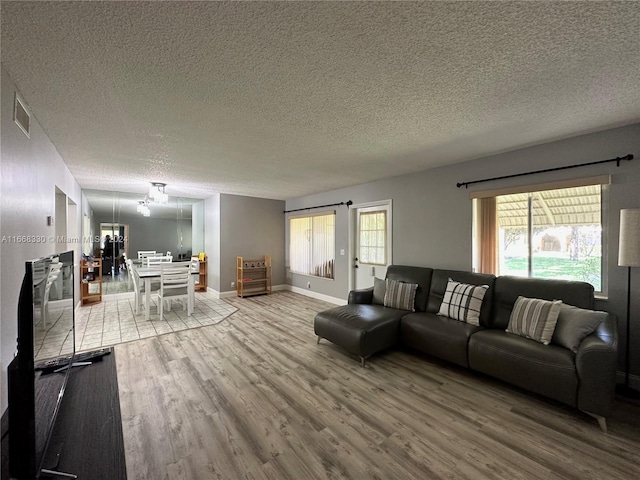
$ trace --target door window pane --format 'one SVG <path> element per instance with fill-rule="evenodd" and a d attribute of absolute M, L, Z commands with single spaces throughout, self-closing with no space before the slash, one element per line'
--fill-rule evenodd
<path fill-rule="evenodd" d="M 387 236 L 386 223 L 386 211 L 374 211 L 372 212 L 364 212 L 360 213 L 359 255 L 358 254 L 359 262 L 363 264 L 382 265 L 386 265 L 386 240 Z"/>

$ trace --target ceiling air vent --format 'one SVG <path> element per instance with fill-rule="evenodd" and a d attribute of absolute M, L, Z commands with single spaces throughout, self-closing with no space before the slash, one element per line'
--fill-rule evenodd
<path fill-rule="evenodd" d="M 26 135 L 30 138 L 30 115 L 23 101 L 16 92 L 15 98 L 14 113 L 14 120 L 17 125 L 21 128 Z"/>

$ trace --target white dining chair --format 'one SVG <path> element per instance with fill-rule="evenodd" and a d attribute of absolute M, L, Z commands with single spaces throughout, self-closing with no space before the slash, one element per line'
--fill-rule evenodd
<path fill-rule="evenodd" d="M 43 300 L 41 306 L 41 317 L 42 329 L 46 329 L 49 316 L 49 300 L 52 283 L 52 281 L 47 280 L 43 296 Z"/>
<path fill-rule="evenodd" d="M 49 293 L 49 297 L 53 299 L 59 300 L 63 298 L 63 279 L 62 270 L 63 264 L 60 262 L 52 262 L 49 266 L 47 272 L 47 277 L 48 281 L 52 282 L 51 288 Z"/>
<path fill-rule="evenodd" d="M 192 273 L 194 273 L 198 274 L 200 270 L 200 262 L 198 257 L 196 256 L 192 256 L 190 262 L 190 269 Z M 199 275 L 196 275 L 194 283 L 199 284 Z"/>
<path fill-rule="evenodd" d="M 133 286 L 135 307 L 133 312 L 137 315 L 139 314 L 143 305 L 145 296 L 144 293 L 145 283 L 139 276 L 135 267 L 131 259 L 127 259 L 126 262 L 128 274 L 128 285 L 129 287 Z M 152 279 L 150 285 L 151 291 L 157 291 L 160 284 L 158 280 Z"/>
<path fill-rule="evenodd" d="M 50 264 L 48 271 L 46 283 L 41 306 L 41 317 L 42 327 L 46 329 L 49 318 L 49 302 L 51 298 L 51 290 L 56 284 L 60 295 L 62 294 L 61 287 L 62 273 L 61 271 L 63 263 L 55 262 Z"/>
<path fill-rule="evenodd" d="M 154 256 L 158 255 L 156 251 L 154 250 L 141 250 L 143 251 L 138 251 L 138 258 L 139 260 L 143 260 L 147 258 L 149 256 Z"/>
<path fill-rule="evenodd" d="M 165 263 L 171 263 L 172 261 L 172 257 L 170 256 L 150 256 L 146 258 L 146 266 L 148 267 Z"/>
<path fill-rule="evenodd" d="M 170 311 L 171 308 L 171 302 L 175 300 L 181 300 L 183 304 L 183 308 L 187 311 L 187 315 L 190 316 L 192 311 L 190 299 L 190 264 L 166 264 L 161 266 L 160 290 L 158 292 L 158 305 L 159 319 L 163 320 L 165 301 Z"/>

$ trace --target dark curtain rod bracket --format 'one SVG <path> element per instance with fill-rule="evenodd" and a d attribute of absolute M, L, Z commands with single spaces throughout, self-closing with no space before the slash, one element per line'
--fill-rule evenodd
<path fill-rule="evenodd" d="M 523 176 L 569 169 L 581 167 L 612 162 L 615 162 L 619 168 L 621 160 L 631 161 L 634 157 L 631 153 L 623 157 L 618 157 L 611 159 L 579 164 L 567 166 L 553 168 L 521 173 L 496 177 L 466 182 L 457 183 L 456 186 L 459 188 L 463 186 L 466 188 L 470 185 L 492 181 L 518 177 Z"/>
<path fill-rule="evenodd" d="M 284 212 L 285 214 L 293 212 L 322 208 L 337 206 L 345 205 L 349 208 L 353 203 L 350 199 L 349 201 L 324 205 L 309 207 L 290 210 L 285 210 Z"/>

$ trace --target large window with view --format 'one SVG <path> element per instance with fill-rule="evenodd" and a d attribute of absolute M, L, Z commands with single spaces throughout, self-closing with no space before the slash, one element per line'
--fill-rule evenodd
<path fill-rule="evenodd" d="M 476 265 L 480 265 L 480 271 L 505 275 L 585 281 L 592 284 L 596 292 L 604 292 L 606 287 L 603 275 L 603 253 L 602 202 L 604 185 L 598 184 L 523 192 L 498 195 L 477 199 L 476 236 L 478 243 Z"/>
<path fill-rule="evenodd" d="M 290 271 L 295 273 L 333 279 L 334 275 L 335 249 L 335 213 L 299 217 L 290 217 L 289 222 L 289 257 Z"/>

